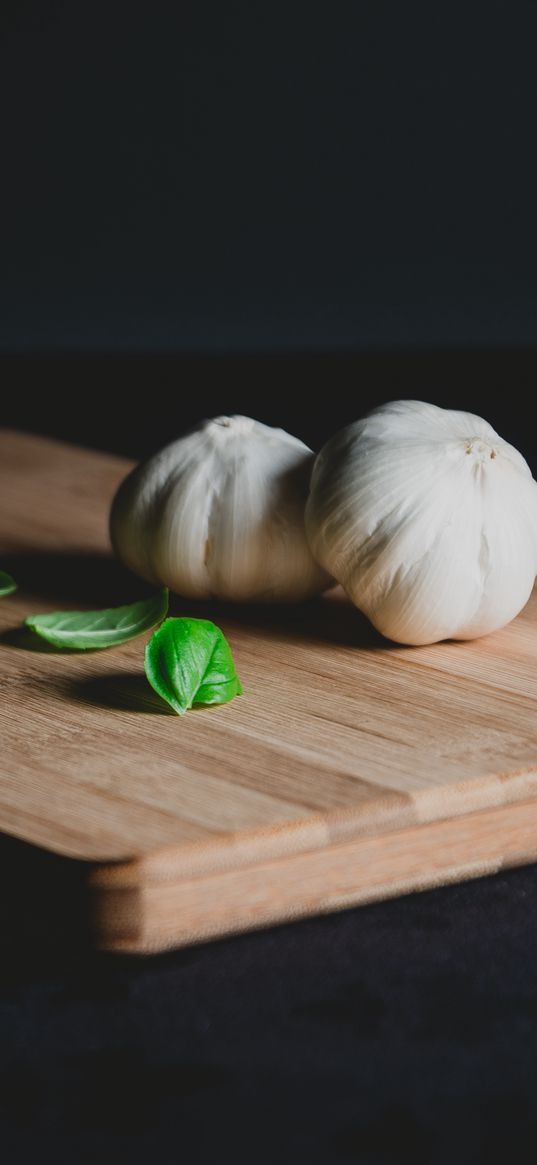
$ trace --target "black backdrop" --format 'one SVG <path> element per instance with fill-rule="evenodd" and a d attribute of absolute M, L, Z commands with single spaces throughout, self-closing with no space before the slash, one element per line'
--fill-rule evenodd
<path fill-rule="evenodd" d="M 317 448 L 334 429 L 385 398 L 415 396 L 483 413 L 537 465 L 537 437 L 530 420 L 537 379 L 536 5 L 532 0 L 350 1 L 255 4 L 244 0 L 131 0 L 5 0 L 0 13 L 1 182 L 0 187 L 0 421 L 139 457 L 207 414 L 241 411 L 289 428 Z M 0 848 L 0 1141 L 6 1160 L 69 1162 L 186 1161 L 198 1165 L 220 1160 L 375 1165 L 488 1165 L 497 1159 L 534 1164 L 536 1128 L 537 997 L 535 989 L 537 875 L 534 868 L 147 960 L 104 959 L 87 949 L 78 866 L 3 839 Z"/>
<path fill-rule="evenodd" d="M 157 0 L 151 4 L 78 0 L 7 0 L 0 14 L 0 106 L 2 113 L 0 208 L 0 420 L 140 456 L 205 415 L 239 410 L 294 430 L 317 448 L 335 428 L 384 398 L 416 396 L 481 412 L 532 456 L 526 416 L 537 379 L 537 154 L 535 150 L 537 7 L 531 0 L 454 0 L 448 5 L 388 0 L 252 4 L 245 0 Z M 306 408 L 297 405 L 298 392 L 309 394 Z"/>
<path fill-rule="evenodd" d="M 533 0 L 453 0 L 448 4 L 390 0 L 279 0 L 254 5 L 247 0 L 155 0 L 151 5 L 117 0 L 5 0 L 0 15 L 1 202 L 0 341 L 4 349 L 232 350 L 535 346 L 537 241 L 535 124 L 537 11 Z"/>

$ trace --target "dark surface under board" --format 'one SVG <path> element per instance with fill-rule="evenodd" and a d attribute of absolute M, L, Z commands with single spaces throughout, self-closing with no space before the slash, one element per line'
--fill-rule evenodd
<path fill-rule="evenodd" d="M 306 1162 L 316 1165 L 488 1165 L 493 1161 L 533 1162 L 537 1122 L 534 1099 L 537 1073 L 537 865 L 488 878 L 147 959 L 100 955 L 90 950 L 85 936 L 81 866 L 4 837 L 0 841 L 2 956 L 0 962 L 0 1128 L 4 1160 L 70 1164 L 187 1161 L 191 1165 L 233 1160 L 241 1165 Z M 79 906 L 78 923 L 66 934 L 65 919 Z"/>

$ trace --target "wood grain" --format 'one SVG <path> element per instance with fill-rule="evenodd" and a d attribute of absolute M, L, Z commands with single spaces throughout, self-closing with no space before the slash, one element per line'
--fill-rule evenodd
<path fill-rule="evenodd" d="M 535 858 L 537 843 L 537 667 L 537 594 L 513 625 L 478 642 L 405 649 L 382 641 L 339 591 L 295 608 L 235 608 L 174 601 L 174 613 L 199 613 L 220 623 L 231 643 L 246 694 L 229 705 L 175 717 L 148 687 L 143 675 L 143 638 L 113 650 L 83 654 L 39 650 L 39 642 L 20 631 L 21 621 L 30 612 L 125 603 L 139 596 L 141 585 L 114 562 L 108 549 L 107 518 L 111 496 L 130 465 L 124 460 L 34 437 L 6 432 L 0 434 L 0 567 L 13 573 L 21 585 L 18 594 L 0 601 L 1 705 L 0 828 L 25 840 L 93 864 L 90 879 L 100 940 L 106 946 L 145 951 L 363 901 Z"/>

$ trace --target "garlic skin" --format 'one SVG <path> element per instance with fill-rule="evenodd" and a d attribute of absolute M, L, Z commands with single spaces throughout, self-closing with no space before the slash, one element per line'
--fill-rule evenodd
<path fill-rule="evenodd" d="M 306 529 L 313 553 L 322 566 L 341 583 L 352 600 L 385 637 L 404 644 L 419 645 L 447 639 L 472 639 L 496 630 L 512 620 L 528 601 L 537 573 L 537 485 L 524 458 L 483 419 L 467 412 L 446 410 L 427 403 L 406 400 L 388 403 L 335 435 L 322 450 L 315 463 L 306 514 Z"/>
<path fill-rule="evenodd" d="M 132 471 L 122 484 L 112 504 L 110 523 L 111 542 L 118 557 L 135 573 L 156 584 L 164 585 L 186 597 L 249 601 L 288 601 L 306 598 L 324 589 L 329 581 L 310 553 L 304 527 L 304 512 L 314 455 L 302 442 L 287 433 L 241 416 L 209 419 L 156 454 Z"/>

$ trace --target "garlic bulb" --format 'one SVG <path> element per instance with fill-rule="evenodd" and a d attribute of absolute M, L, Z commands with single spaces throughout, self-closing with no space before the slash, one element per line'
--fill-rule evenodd
<path fill-rule="evenodd" d="M 302 442 L 280 429 L 270 428 L 247 417 L 233 416 L 207 420 L 135 469 L 123 482 L 113 502 L 110 525 L 113 546 L 120 559 L 139 576 L 193 598 L 216 597 L 229 600 L 296 600 L 320 592 L 329 581 L 312 557 L 305 535 L 304 512 L 314 455 Z"/>
<path fill-rule="evenodd" d="M 306 514 L 307 533 L 317 561 L 341 583 L 356 606 L 360 608 L 383 635 L 405 644 L 424 644 L 448 638 L 471 639 L 500 628 L 516 616 L 530 596 L 537 570 L 537 485 L 523 456 L 480 417 L 416 401 L 399 401 L 382 406 L 332 437 L 316 459 Z"/>

